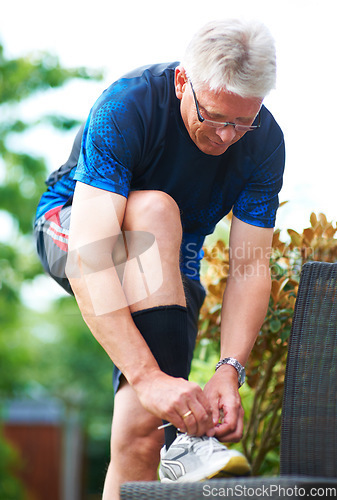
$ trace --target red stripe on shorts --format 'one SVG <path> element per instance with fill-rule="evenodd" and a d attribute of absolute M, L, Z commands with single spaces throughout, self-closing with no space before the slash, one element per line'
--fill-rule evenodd
<path fill-rule="evenodd" d="M 45 219 L 49 222 L 48 226 L 47 233 L 53 240 L 56 245 L 62 250 L 66 252 L 68 251 L 68 231 L 61 227 L 60 219 L 59 215 L 61 208 L 62 210 L 63 205 L 50 209 L 45 215 Z"/>

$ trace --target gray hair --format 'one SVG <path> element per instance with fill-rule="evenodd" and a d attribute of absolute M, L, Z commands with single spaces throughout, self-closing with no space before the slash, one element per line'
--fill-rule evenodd
<path fill-rule="evenodd" d="M 206 86 L 211 90 L 215 91 L 226 90 L 242 97 L 250 97 L 263 98 L 275 87 L 276 77 L 276 57 L 274 40 L 265 25 L 257 21 L 247 21 L 239 19 L 230 19 L 226 20 L 210 22 L 196 33 L 189 44 L 182 64 L 195 89 L 200 90 Z"/>

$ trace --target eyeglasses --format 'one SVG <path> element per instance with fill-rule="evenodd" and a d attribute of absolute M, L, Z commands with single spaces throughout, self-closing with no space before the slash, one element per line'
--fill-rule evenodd
<path fill-rule="evenodd" d="M 246 132 L 255 130 L 260 128 L 261 122 L 261 115 L 260 110 L 257 117 L 257 121 L 258 121 L 256 125 L 243 125 L 235 123 L 229 122 L 221 122 L 205 119 L 201 114 L 195 92 L 191 80 L 190 83 L 196 107 L 198 117 L 199 121 L 211 127 L 215 128 L 219 128 L 226 127 L 230 125 L 234 127 L 237 132 Z"/>

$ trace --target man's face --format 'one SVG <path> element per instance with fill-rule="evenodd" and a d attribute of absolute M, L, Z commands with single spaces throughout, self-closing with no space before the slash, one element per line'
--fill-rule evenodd
<path fill-rule="evenodd" d="M 201 151 L 207 154 L 217 156 L 223 154 L 229 147 L 240 139 L 247 132 L 238 132 L 232 125 L 217 128 L 211 127 L 204 123 L 199 121 L 191 86 L 182 67 L 177 67 L 175 77 L 176 95 L 181 101 L 181 115 L 186 128 L 192 140 Z M 243 98 L 237 95 L 224 91 L 217 93 L 206 89 L 195 92 L 201 114 L 205 118 L 213 121 L 237 123 L 243 125 L 251 125 L 259 111 L 263 100 L 256 98 Z"/>

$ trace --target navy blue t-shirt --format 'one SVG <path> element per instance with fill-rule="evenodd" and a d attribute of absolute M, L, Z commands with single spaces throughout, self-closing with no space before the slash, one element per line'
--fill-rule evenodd
<path fill-rule="evenodd" d="M 246 223 L 261 227 L 270 228 L 274 227 L 284 168 L 284 143 L 282 131 L 269 111 L 263 105 L 261 111 L 261 127 L 255 131 L 247 133 L 220 156 L 207 155 L 198 149 L 188 134 L 180 113 L 180 100 L 176 97 L 174 83 L 174 72 L 178 62 L 144 67 L 126 75 L 114 83 L 102 94 L 93 107 L 85 125 L 77 167 L 65 175 L 42 196 L 37 213 L 37 217 L 54 207 L 63 204 L 71 197 L 77 180 L 90 185 L 128 197 L 129 190 L 160 190 L 170 194 L 180 207 L 183 230 L 181 270 L 192 279 L 198 279 L 203 240 L 206 235 L 212 233 L 217 222 L 232 209 L 235 216 Z"/>

